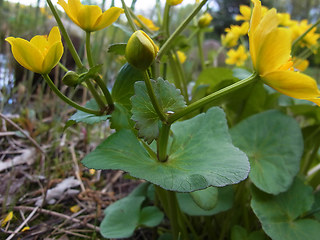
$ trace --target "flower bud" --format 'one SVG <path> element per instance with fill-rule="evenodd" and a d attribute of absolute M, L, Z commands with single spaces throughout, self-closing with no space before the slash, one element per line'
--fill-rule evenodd
<path fill-rule="evenodd" d="M 200 28 L 204 28 L 210 25 L 211 22 L 213 18 L 212 17 L 209 13 L 206 13 L 201 16 L 200 17 L 198 21 L 198 25 Z"/>
<path fill-rule="evenodd" d="M 127 44 L 125 52 L 125 56 L 128 62 L 133 66 L 141 70 L 145 70 L 151 65 L 155 58 L 158 51 L 158 48 L 149 36 L 144 32 L 140 30 L 139 30 L 135 32 L 134 32 L 130 38 Z"/>
<path fill-rule="evenodd" d="M 62 82 L 66 85 L 70 87 L 73 87 L 77 85 L 78 84 L 79 76 L 76 72 L 72 71 L 68 71 L 64 76 L 62 79 Z"/>

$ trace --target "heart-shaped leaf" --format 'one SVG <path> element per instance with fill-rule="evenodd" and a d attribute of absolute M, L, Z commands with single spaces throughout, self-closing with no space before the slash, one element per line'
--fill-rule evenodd
<path fill-rule="evenodd" d="M 139 196 L 135 196 L 131 197 L 127 197 L 120 200 L 108 206 L 105 211 L 105 216 L 103 220 L 100 225 L 101 233 L 104 237 L 109 238 L 126 238 L 131 236 L 138 225 L 140 216 L 140 210 L 143 200 L 144 202 L 145 197 Z"/>
<path fill-rule="evenodd" d="M 310 210 L 314 201 L 314 198 L 312 194 L 312 188 L 306 185 L 300 180 L 296 178 L 289 190 L 276 196 L 267 194 L 256 188 L 253 188 L 251 206 L 254 212 L 261 222 L 263 230 L 274 240 L 283 240 L 302 239 L 315 240 L 319 239 L 320 233 L 320 224 L 317 220 L 300 218 L 305 213 Z"/>
<path fill-rule="evenodd" d="M 233 146 L 228 131 L 224 112 L 219 108 L 212 108 L 206 113 L 185 121 L 176 123 L 172 125 L 172 132 L 173 138 L 171 146 L 168 146 L 168 160 L 164 162 L 157 161 L 143 146 L 133 133 L 129 130 L 123 129 L 109 137 L 103 142 L 93 151 L 82 160 L 82 163 L 89 168 L 100 169 L 120 169 L 129 172 L 132 176 L 146 180 L 168 190 L 182 192 L 190 192 L 206 188 L 210 186 L 223 186 L 237 183 L 243 180 L 247 177 L 249 170 L 249 163 L 245 154 Z"/>
<path fill-rule="evenodd" d="M 249 176 L 252 182 L 260 189 L 268 193 L 277 194 L 286 191 L 290 186 L 295 176 L 299 172 L 300 161 L 303 151 L 303 140 L 299 125 L 294 119 L 285 115 L 278 111 L 272 110 L 252 116 L 244 120 L 230 130 L 234 145 L 238 147 L 248 155 L 250 161 L 251 169 Z"/>

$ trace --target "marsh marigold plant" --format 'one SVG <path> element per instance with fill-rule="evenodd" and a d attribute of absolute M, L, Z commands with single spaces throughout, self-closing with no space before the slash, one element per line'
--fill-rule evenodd
<path fill-rule="evenodd" d="M 40 74 L 47 74 L 57 65 L 63 54 L 63 45 L 62 45 L 60 32 L 58 27 L 53 27 L 48 36 L 44 35 L 38 35 L 34 37 L 29 41 L 21 38 L 9 37 L 5 40 L 10 43 L 13 55 L 17 62 L 21 65 L 27 69 Z"/>
<path fill-rule="evenodd" d="M 320 92 L 314 79 L 304 74 L 294 71 L 293 64 L 290 53 L 291 53 L 291 33 L 290 29 L 283 28 L 279 28 L 279 19 L 275 9 L 270 9 L 263 17 L 261 3 L 259 0 L 252 0 L 254 4 L 250 25 L 249 35 L 250 53 L 254 69 L 265 83 L 276 90 L 288 96 L 300 99 L 308 100 L 320 105 Z"/>

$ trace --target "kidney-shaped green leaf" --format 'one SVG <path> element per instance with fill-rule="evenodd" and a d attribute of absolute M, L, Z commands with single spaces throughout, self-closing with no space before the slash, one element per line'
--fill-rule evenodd
<path fill-rule="evenodd" d="M 303 140 L 299 125 L 294 119 L 285 115 L 278 111 L 270 110 L 253 116 L 244 120 L 230 130 L 234 145 L 238 147 L 248 155 L 250 161 L 251 169 L 249 177 L 254 184 L 260 189 L 268 193 L 277 194 L 288 189 L 299 170 L 301 157 L 303 152 Z"/>
<path fill-rule="evenodd" d="M 315 240 L 319 239 L 320 233 L 320 224 L 318 221 L 311 219 L 306 219 L 300 218 L 302 215 L 311 209 L 314 199 L 312 193 L 312 189 L 310 186 L 306 186 L 300 179 L 296 179 L 288 191 L 280 194 L 276 196 L 267 194 L 255 188 L 253 190 L 253 196 L 251 206 L 255 214 L 256 214 L 262 225 L 263 230 L 274 240 L 290 240 L 294 239 L 301 240 Z"/>
<path fill-rule="evenodd" d="M 107 238 L 126 238 L 131 236 L 139 223 L 140 213 L 140 209 L 141 205 L 145 198 L 146 197 L 140 196 L 134 196 L 132 197 L 127 197 L 120 200 L 112 204 L 105 209 L 105 216 L 103 220 L 100 225 L 101 234 Z"/>
<path fill-rule="evenodd" d="M 82 160 L 82 163 L 89 168 L 100 169 L 120 169 L 128 172 L 132 176 L 146 180 L 168 190 L 182 192 L 190 192 L 206 188 L 210 186 L 223 186 L 237 183 L 245 179 L 249 172 L 250 166 L 246 155 L 237 148 L 232 145 L 227 126 L 224 112 L 219 108 L 212 108 L 206 113 L 201 114 L 191 119 L 182 122 L 178 122 L 172 125 L 172 132 L 173 138 L 171 146 L 168 146 L 168 160 L 165 162 L 159 162 L 150 155 L 132 132 L 124 129 L 110 136 Z"/>

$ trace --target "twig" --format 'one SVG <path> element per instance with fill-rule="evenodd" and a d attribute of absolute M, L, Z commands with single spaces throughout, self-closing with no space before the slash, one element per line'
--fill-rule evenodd
<path fill-rule="evenodd" d="M 80 220 L 76 218 L 73 218 L 69 216 L 59 213 L 49 210 L 43 209 L 43 208 L 41 209 L 36 209 L 41 213 L 48 214 L 54 216 L 69 220 L 74 222 L 82 224 L 87 227 L 92 229 L 96 229 L 96 231 L 100 231 L 100 228 L 91 224 L 83 222 Z M 36 208 L 33 207 L 23 206 L 17 206 L 13 208 L 17 210 L 23 210 L 32 211 Z"/>
<path fill-rule="evenodd" d="M 5 240 L 9 240 L 11 239 L 26 225 L 28 221 L 32 218 L 39 208 L 40 207 L 35 207 L 29 215 L 18 228 L 14 229 L 16 230 Z"/>
<path fill-rule="evenodd" d="M 108 190 L 114 182 L 115 182 L 122 176 L 123 172 L 124 171 L 118 171 L 113 177 L 109 183 L 108 183 L 104 189 L 102 189 L 101 193 L 104 193 L 108 191 Z"/>
<path fill-rule="evenodd" d="M 35 145 L 38 150 L 46 156 L 46 153 L 36 141 L 27 134 L 26 134 L 24 130 L 18 126 L 18 125 L 1 113 L 0 112 L 0 117 L 7 121 L 8 122 L 13 126 L 16 128 L 25 136 Z"/>
<path fill-rule="evenodd" d="M 75 236 L 80 237 L 83 239 L 85 238 L 86 239 L 90 239 L 91 237 L 78 233 L 67 230 L 66 230 L 52 226 L 52 227 L 59 232 L 55 233 L 55 234 L 64 233 Z"/>
<path fill-rule="evenodd" d="M 72 145 L 69 147 L 72 157 L 73 163 L 74 161 L 74 166 L 75 174 L 77 179 L 80 183 L 80 185 L 82 192 L 85 192 L 86 190 L 82 181 L 80 174 L 79 166 L 78 163 L 75 152 L 74 144 L 70 144 Z"/>

